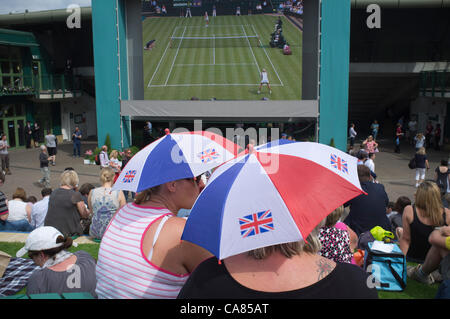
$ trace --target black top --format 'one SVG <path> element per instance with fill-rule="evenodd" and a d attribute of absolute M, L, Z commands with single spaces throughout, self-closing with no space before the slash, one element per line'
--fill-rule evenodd
<path fill-rule="evenodd" d="M 413 205 L 413 211 L 414 217 L 413 221 L 410 225 L 410 236 L 411 240 L 409 248 L 407 253 L 407 257 L 412 260 L 416 260 L 418 262 L 423 262 L 431 246 L 428 239 L 435 226 L 426 225 L 421 222 L 420 221 L 417 215 L 415 205 Z M 445 208 L 443 214 L 445 224 Z"/>
<path fill-rule="evenodd" d="M 40 165 L 41 168 L 46 167 L 48 167 L 49 162 L 48 159 L 49 156 L 46 154 L 41 152 L 39 155 Z"/>
<path fill-rule="evenodd" d="M 369 289 L 366 283 L 369 274 L 355 265 L 343 263 L 336 263 L 335 269 L 326 277 L 312 285 L 301 289 L 282 292 L 269 292 L 257 291 L 246 287 L 235 281 L 229 273 L 224 264 L 218 264 L 218 260 L 214 257 L 206 260 L 199 265 L 190 276 L 178 295 L 178 299 L 220 299 L 224 298 L 241 299 L 358 299 L 377 299 L 378 295 L 375 288 Z"/>
<path fill-rule="evenodd" d="M 416 168 L 426 168 L 426 164 L 425 161 L 427 160 L 427 156 L 426 155 L 418 154 L 416 152 L 415 156 Z"/>
<path fill-rule="evenodd" d="M 360 195 L 346 203 L 345 206 L 350 206 L 349 214 L 344 221 L 358 236 L 362 233 L 371 230 L 374 226 L 379 226 L 388 231 L 391 231 L 391 225 L 386 213 L 386 208 L 389 202 L 388 196 L 385 191 L 384 186 L 381 184 L 370 182 L 361 182 L 361 187 L 368 195 Z"/>

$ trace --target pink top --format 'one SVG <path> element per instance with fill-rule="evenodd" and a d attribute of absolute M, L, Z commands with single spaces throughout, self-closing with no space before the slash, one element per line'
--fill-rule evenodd
<path fill-rule="evenodd" d="M 188 278 L 189 274 L 178 275 L 165 270 L 151 263 L 144 254 L 142 247 L 144 235 L 152 223 L 166 215 L 173 215 L 170 211 L 164 208 L 145 207 L 130 203 L 120 209 L 111 221 L 101 241 L 96 269 L 97 283 L 96 292 L 99 298 L 126 299 L 154 298 L 159 299 L 172 299 L 177 297 L 180 290 Z"/>
<path fill-rule="evenodd" d="M 367 142 L 366 145 L 366 151 L 369 153 L 374 153 L 375 151 L 375 143 L 377 142 L 373 141 L 369 141 L 371 142 Z"/>
<path fill-rule="evenodd" d="M 337 222 L 334 227 L 338 229 L 340 229 L 346 231 L 347 229 L 347 225 L 345 223 L 341 222 Z"/>

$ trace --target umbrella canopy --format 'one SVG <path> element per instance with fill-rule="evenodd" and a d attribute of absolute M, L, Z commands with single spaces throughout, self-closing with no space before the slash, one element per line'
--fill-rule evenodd
<path fill-rule="evenodd" d="M 182 235 L 182 239 L 196 244 L 208 250 L 220 259 L 258 248 L 305 239 L 314 228 L 332 211 L 349 200 L 365 192 L 360 187 L 357 171 L 357 159 L 337 149 L 318 143 L 280 141 L 279 145 L 274 142 L 254 148 L 253 152 L 239 156 L 217 168 L 210 178 L 207 185 L 194 204 Z"/>
<path fill-rule="evenodd" d="M 140 192 L 149 188 L 168 182 L 184 178 L 189 178 L 198 176 L 206 172 L 235 157 L 239 147 L 235 144 L 227 139 L 215 133 L 204 131 L 193 131 L 195 132 L 176 133 L 168 134 L 152 143 L 148 145 L 132 157 L 121 172 L 114 185 L 112 190 L 126 190 L 136 192 Z"/>

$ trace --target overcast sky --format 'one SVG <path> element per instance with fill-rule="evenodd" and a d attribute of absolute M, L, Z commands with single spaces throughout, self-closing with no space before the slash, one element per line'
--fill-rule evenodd
<path fill-rule="evenodd" d="M 91 7 L 91 0 L 0 0 L 0 14 L 6 14 L 10 12 L 17 13 L 23 13 L 27 8 L 29 12 L 34 11 L 39 11 L 59 9 L 63 9 L 67 8 L 71 4 L 76 4 L 82 7 Z"/>

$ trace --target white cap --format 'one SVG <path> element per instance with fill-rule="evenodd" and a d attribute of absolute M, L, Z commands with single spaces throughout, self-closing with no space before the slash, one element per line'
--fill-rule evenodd
<path fill-rule="evenodd" d="M 56 241 L 59 236 L 63 236 L 61 232 L 59 232 L 56 228 L 49 226 L 44 226 L 36 229 L 31 232 L 28 237 L 26 241 L 25 246 L 16 253 L 16 257 L 21 257 L 29 251 L 40 251 L 54 248 L 59 247 L 63 245 L 63 243 L 56 243 Z"/>

